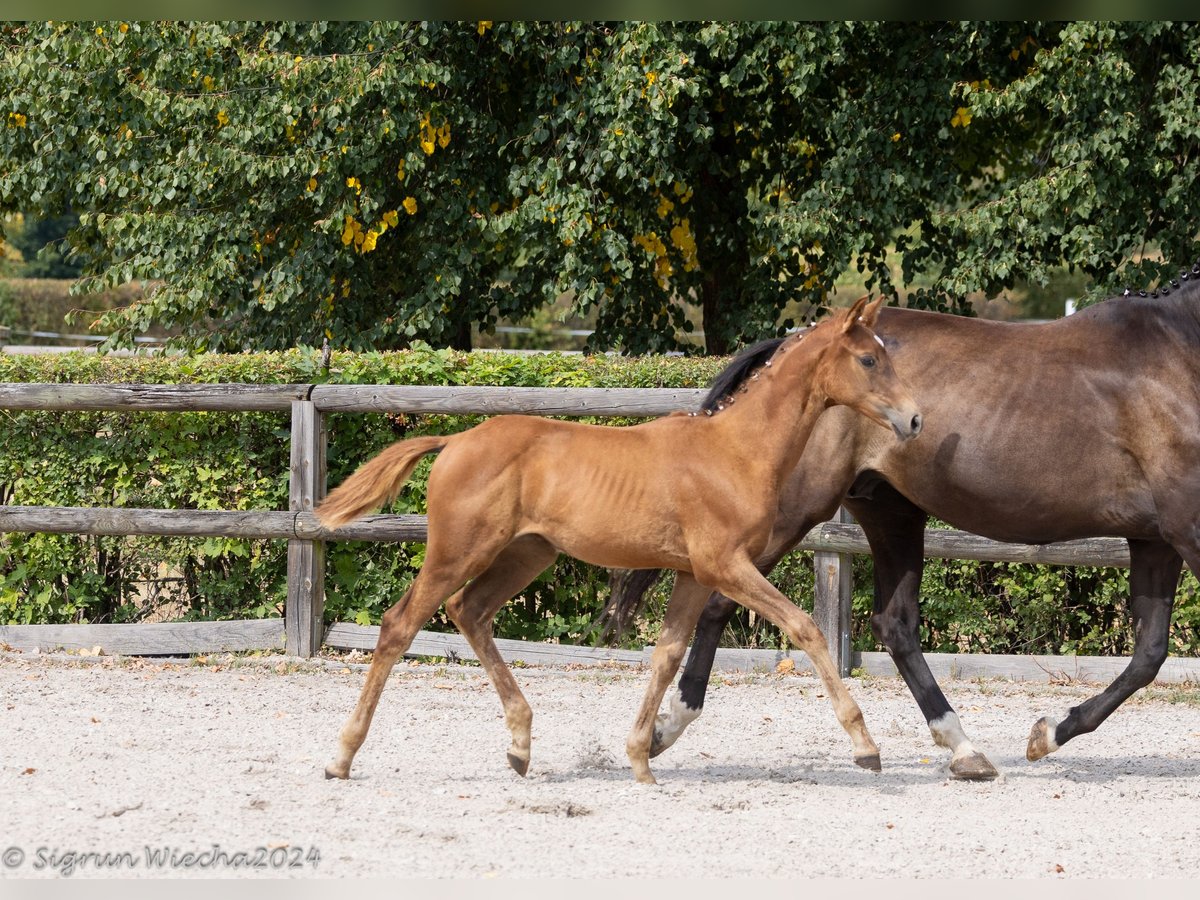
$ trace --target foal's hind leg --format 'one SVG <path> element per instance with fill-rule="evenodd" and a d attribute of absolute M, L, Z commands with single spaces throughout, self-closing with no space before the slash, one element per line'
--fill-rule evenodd
<path fill-rule="evenodd" d="M 373 658 L 356 707 L 340 733 L 338 754 L 325 770 L 326 778 L 348 778 L 353 758 L 365 739 L 377 704 L 393 666 L 411 644 L 417 632 L 432 616 L 444 600 L 487 565 L 494 557 L 497 548 L 482 546 L 474 553 L 461 552 L 461 547 L 448 547 L 444 552 L 431 534 L 427 549 L 426 562 L 406 594 L 384 614 Z"/>
<path fill-rule="evenodd" d="M 651 679 L 634 725 L 627 740 L 627 753 L 638 782 L 652 784 L 657 783 L 648 764 L 659 706 L 678 669 L 692 632 L 711 589 L 698 584 L 688 573 L 678 572 L 674 588 L 666 610 L 658 642 L 651 660 Z"/>
<path fill-rule="evenodd" d="M 540 537 L 528 536 L 516 540 L 501 553 L 488 569 L 447 601 L 447 613 L 461 633 L 466 637 L 501 699 L 507 725 L 512 735 L 512 743 L 507 755 L 509 764 L 519 775 L 526 775 L 530 759 L 532 711 L 511 672 L 495 645 L 492 628 L 494 617 L 501 607 L 550 565 L 557 556 L 557 550 Z"/>
<path fill-rule="evenodd" d="M 1058 723 L 1049 718 L 1042 718 L 1032 727 L 1026 757 L 1033 762 L 1056 750 L 1075 736 L 1093 731 L 1122 703 L 1138 689 L 1151 683 L 1168 655 L 1168 641 L 1171 612 L 1182 566 L 1182 559 L 1174 548 L 1162 541 L 1130 541 L 1130 603 L 1135 625 L 1135 640 L 1133 656 L 1127 668 L 1101 693 L 1072 708 L 1064 722 Z"/>
<path fill-rule="evenodd" d="M 828 692 L 839 722 L 851 738 L 855 763 L 864 768 L 880 771 L 879 749 L 867 729 L 860 709 L 847 690 L 831 657 L 823 634 L 810 616 L 792 603 L 761 574 L 749 559 L 743 556 L 740 560 L 732 557 L 710 581 L 723 593 L 760 615 L 764 616 L 786 632 L 799 648 L 807 654 Z"/>

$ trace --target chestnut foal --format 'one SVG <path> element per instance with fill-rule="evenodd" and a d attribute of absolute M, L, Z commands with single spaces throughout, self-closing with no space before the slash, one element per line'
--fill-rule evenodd
<path fill-rule="evenodd" d="M 602 567 L 675 569 L 679 574 L 651 664 L 652 678 L 626 747 L 637 781 L 655 783 L 648 763 L 658 707 L 675 674 L 709 592 L 717 590 L 778 625 L 812 661 L 852 742 L 855 763 L 878 771 L 879 754 L 813 620 L 767 581 L 753 564 L 769 543 L 782 485 L 795 466 L 820 415 L 831 406 L 846 405 L 908 440 L 919 433 L 922 419 L 907 389 L 894 373 L 883 343 L 872 331 L 883 298 L 868 305 L 864 298 L 783 343 L 757 379 L 718 415 L 676 414 L 631 427 L 600 426 L 515 415 L 498 416 L 457 435 L 420 437 L 393 444 L 362 466 L 319 505 L 315 515 L 332 530 L 394 499 L 422 456 L 441 451 L 428 479 L 428 540 L 424 565 L 406 595 L 385 613 L 373 659 L 357 706 L 341 733 L 337 758 L 326 768 L 326 777 L 348 778 L 353 757 L 363 742 L 388 675 L 417 633 L 444 601 L 451 620 L 467 638 L 500 696 L 512 741 L 507 760 L 523 776 L 529 766 L 532 711 L 493 642 L 492 623 L 497 611 L 563 553 Z"/>

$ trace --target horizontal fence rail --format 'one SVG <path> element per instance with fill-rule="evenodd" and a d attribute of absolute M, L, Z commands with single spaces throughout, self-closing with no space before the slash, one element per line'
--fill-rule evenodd
<path fill-rule="evenodd" d="M 0 506 L 0 532 L 25 532 L 284 539 L 289 541 L 288 601 L 284 620 L 133 625 L 0 626 L 0 643 L 15 647 L 111 647 L 110 652 L 175 654 L 233 649 L 274 649 L 285 639 L 288 653 L 312 656 L 323 644 L 342 649 L 372 649 L 378 629 L 341 623 L 323 628 L 324 543 L 330 540 L 424 542 L 428 534 L 424 515 L 367 515 L 333 533 L 322 527 L 311 511 L 325 492 L 325 413 L 527 414 L 548 416 L 651 417 L 696 408 L 705 391 L 692 389 L 554 388 L 298 384 L 276 385 L 220 384 L 44 384 L 0 383 L 0 410 L 290 411 L 292 415 L 291 509 L 286 511 L 232 511 L 108 508 Z M 797 548 L 814 551 L 816 578 L 815 616 L 844 675 L 856 661 L 871 672 L 895 672 L 886 654 L 849 651 L 850 555 L 871 553 L 864 532 L 841 517 L 814 527 Z M 925 557 L 1023 563 L 1128 567 L 1130 557 L 1125 539 L 1095 538 L 1041 545 L 1008 544 L 953 530 L 926 529 Z M 996 674 L 1052 670 L 1048 659 L 1077 672 L 1081 661 L 1071 657 L 989 657 L 927 653 L 935 671 L 983 671 L 991 658 Z M 506 659 L 630 662 L 643 660 L 645 652 L 530 644 L 500 641 Z M 721 650 L 717 667 L 764 668 L 788 656 L 800 664 L 808 659 L 800 652 Z M 474 658 L 459 637 L 422 632 L 409 655 Z M 1191 676 L 1200 664 L 1182 660 L 1165 668 Z M 1093 660 L 1092 670 L 1109 671 L 1120 660 Z"/>

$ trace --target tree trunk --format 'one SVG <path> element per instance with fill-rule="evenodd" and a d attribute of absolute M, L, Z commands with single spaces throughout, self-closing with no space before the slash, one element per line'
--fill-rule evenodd
<path fill-rule="evenodd" d="M 451 338 L 450 345 L 452 349 L 467 352 L 472 350 L 471 323 L 469 319 L 464 317 L 458 321 L 455 331 Z"/>
<path fill-rule="evenodd" d="M 718 273 L 710 273 L 704 280 L 702 286 L 702 325 L 704 332 L 706 353 L 710 355 L 727 355 L 733 350 L 727 320 L 728 304 L 721 291 L 721 280 Z"/>

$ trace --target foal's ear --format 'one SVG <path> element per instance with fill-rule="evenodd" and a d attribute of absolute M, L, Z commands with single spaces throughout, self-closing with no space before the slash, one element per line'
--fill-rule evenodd
<path fill-rule="evenodd" d="M 862 323 L 870 328 L 873 328 L 877 320 L 880 309 L 885 301 L 884 295 L 880 297 L 865 306 L 861 314 Z"/>
<path fill-rule="evenodd" d="M 859 318 L 863 313 L 864 308 L 868 300 L 868 296 L 864 296 L 856 301 L 845 314 L 845 318 L 842 323 L 842 333 L 848 333 L 857 323 Z"/>

